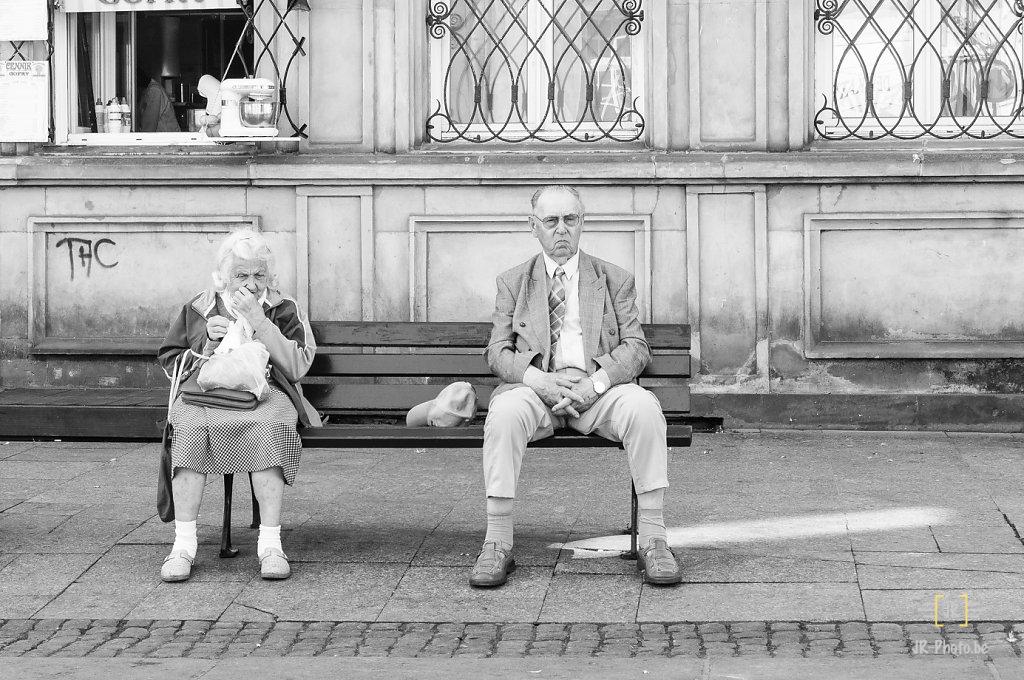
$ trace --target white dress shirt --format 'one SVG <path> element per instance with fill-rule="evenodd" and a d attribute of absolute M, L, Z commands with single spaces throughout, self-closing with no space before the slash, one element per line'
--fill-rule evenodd
<path fill-rule="evenodd" d="M 562 266 L 565 276 L 566 311 L 555 356 L 551 358 L 551 371 L 566 367 L 575 367 L 587 372 L 579 300 L 579 249 L 576 254 Z M 550 291 L 550 281 L 559 265 L 545 253 L 543 253 Z M 594 380 L 603 384 L 606 388 L 611 386 L 609 376 L 602 367 L 590 376 Z M 543 372 L 531 365 L 524 376 L 524 383 L 532 385 L 534 377 Z"/>
<path fill-rule="evenodd" d="M 583 339 L 583 331 L 580 316 L 579 289 L 579 250 L 564 265 L 560 265 L 545 253 L 543 253 L 548 280 L 549 295 L 554 278 L 556 269 L 561 266 L 564 273 L 563 281 L 565 290 L 565 313 L 555 352 L 551 359 L 551 371 L 571 367 L 586 371 L 586 363 Z"/>

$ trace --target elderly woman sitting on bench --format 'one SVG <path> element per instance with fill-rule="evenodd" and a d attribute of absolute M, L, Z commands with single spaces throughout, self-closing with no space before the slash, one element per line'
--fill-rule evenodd
<path fill-rule="evenodd" d="M 284 486 L 294 483 L 302 448 L 296 425 L 319 425 L 318 415 L 303 397 L 298 382 L 310 368 L 316 349 L 311 329 L 295 302 L 275 291 L 274 257 L 264 236 L 250 229 L 230 234 L 219 247 L 213 288 L 191 298 L 176 316 L 159 351 L 158 361 L 170 376 L 181 359 L 185 376 L 201 361 L 213 353 L 234 323 L 246 338 L 263 343 L 269 352 L 269 396 L 252 410 L 231 410 L 184 403 L 179 395 L 174 402 L 168 418 L 172 428 L 171 467 L 176 540 L 160 571 L 164 582 L 188 580 L 197 550 L 196 522 L 207 475 L 249 472 L 262 517 L 257 546 L 263 579 L 284 579 L 291 571 L 280 541 L 280 516 Z"/>

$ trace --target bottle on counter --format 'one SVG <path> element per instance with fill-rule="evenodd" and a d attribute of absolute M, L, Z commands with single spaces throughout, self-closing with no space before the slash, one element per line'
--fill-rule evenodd
<path fill-rule="evenodd" d="M 108 101 L 106 108 L 107 130 L 109 133 L 118 134 L 122 132 L 122 112 L 116 97 Z"/>
<path fill-rule="evenodd" d="M 97 99 L 94 106 L 94 110 L 96 130 L 97 133 L 103 133 L 107 131 L 106 109 L 101 99 Z"/>
<path fill-rule="evenodd" d="M 122 131 L 126 133 L 131 133 L 133 129 L 132 126 L 132 112 L 126 98 L 122 97 L 120 101 L 120 106 L 122 121 Z"/>

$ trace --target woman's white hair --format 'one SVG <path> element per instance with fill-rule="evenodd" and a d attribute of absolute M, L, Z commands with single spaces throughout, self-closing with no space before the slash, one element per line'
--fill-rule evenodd
<path fill-rule="evenodd" d="M 269 288 L 277 288 L 274 255 L 265 237 L 257 231 L 250 229 L 241 229 L 232 232 L 221 243 L 217 252 L 217 269 L 213 274 L 213 279 L 218 291 L 224 291 L 230 283 L 230 269 L 237 260 L 256 260 L 266 264 Z"/>

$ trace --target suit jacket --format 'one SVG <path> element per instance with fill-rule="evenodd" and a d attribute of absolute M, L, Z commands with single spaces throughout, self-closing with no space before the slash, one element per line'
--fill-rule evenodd
<path fill-rule="evenodd" d="M 650 362 L 651 353 L 640 323 L 633 276 L 623 269 L 581 251 L 579 263 L 579 300 L 585 358 L 588 375 L 604 368 L 612 385 L 633 381 Z M 539 254 L 529 260 L 499 275 L 496 280 L 497 292 L 492 331 L 485 355 L 492 372 L 503 381 L 491 397 L 521 382 L 530 365 L 542 370 L 549 365 L 551 351 L 548 296 L 549 285 L 543 255 Z"/>

